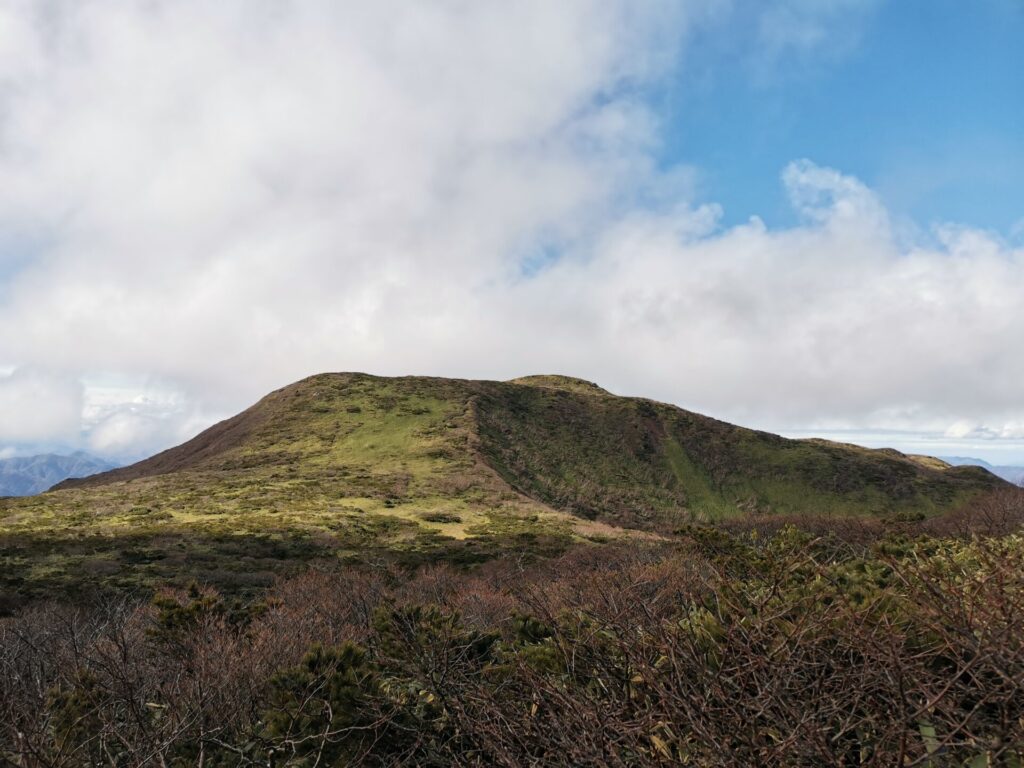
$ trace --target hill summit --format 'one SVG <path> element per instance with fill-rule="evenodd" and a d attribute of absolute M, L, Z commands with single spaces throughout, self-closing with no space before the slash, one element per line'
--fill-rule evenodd
<path fill-rule="evenodd" d="M 732 425 L 652 400 L 616 396 L 587 381 L 559 376 L 532 376 L 505 382 L 416 377 L 384 378 L 356 373 L 318 374 L 271 393 L 247 410 L 208 429 L 190 441 L 131 466 L 60 484 L 51 492 L 29 499 L 0 501 L 3 572 L 9 584 L 61 584 L 92 572 L 116 581 L 186 574 L 217 583 L 265 581 L 292 560 L 364 556 L 373 551 L 401 552 L 412 558 L 440 550 L 453 559 L 479 559 L 514 545 L 538 552 L 573 540 L 670 533 L 681 525 L 748 513 L 901 516 L 938 514 L 1004 482 L 982 469 L 925 462 L 899 454 L 819 441 L 793 440 Z M 39 553 L 48 553 L 48 566 L 40 568 Z"/>
<path fill-rule="evenodd" d="M 995 476 L 975 468 L 948 467 L 886 449 L 872 450 L 820 440 L 792 440 L 735 426 L 651 400 L 615 396 L 591 382 L 564 376 L 539 375 L 498 382 L 413 377 L 389 378 L 343 373 L 314 376 L 272 393 L 239 415 L 213 426 L 192 440 L 129 467 L 59 484 L 56 489 L 88 488 L 189 472 L 198 485 L 243 478 L 254 481 L 250 494 L 271 497 L 282 487 L 314 489 L 333 499 L 353 498 L 395 504 L 494 502 L 513 493 L 550 509 L 630 527 L 656 527 L 690 520 L 710 520 L 741 511 L 887 514 L 902 511 L 938 512 L 967 494 L 999 484 Z"/>

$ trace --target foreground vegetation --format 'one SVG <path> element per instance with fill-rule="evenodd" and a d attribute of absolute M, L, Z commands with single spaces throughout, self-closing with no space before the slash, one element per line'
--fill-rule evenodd
<path fill-rule="evenodd" d="M 151 601 L 118 600 L 89 608 L 40 603 L 0 622 L 0 762 L 20 766 L 149 765 L 182 766 L 472 765 L 487 766 L 807 765 L 1021 766 L 1024 751 L 1024 498 L 1006 490 L 939 518 L 886 525 L 875 519 L 737 517 L 718 527 L 686 527 L 666 540 L 576 546 L 550 559 L 499 559 L 469 569 L 440 565 L 417 568 L 353 566 L 316 570 L 279 582 L 258 601 L 241 602 L 204 587 L 161 592 Z"/>
<path fill-rule="evenodd" d="M 327 374 L 307 379 L 271 394 L 251 408 L 185 444 L 134 466 L 64 485 L 60 490 L 25 499 L 0 499 L 0 615 L 41 599 L 83 595 L 98 584 L 119 592 L 200 582 L 232 595 L 252 596 L 312 565 L 329 568 L 341 563 L 390 561 L 405 565 L 439 562 L 471 563 L 519 553 L 552 554 L 579 543 L 638 536 L 669 536 L 682 524 L 714 522 L 747 515 L 818 514 L 868 517 L 889 523 L 941 514 L 1005 483 L 982 470 L 819 441 L 796 441 L 737 427 L 647 399 L 617 397 L 589 383 L 563 377 L 531 377 L 508 383 L 414 377 L 390 379 L 354 374 Z"/>

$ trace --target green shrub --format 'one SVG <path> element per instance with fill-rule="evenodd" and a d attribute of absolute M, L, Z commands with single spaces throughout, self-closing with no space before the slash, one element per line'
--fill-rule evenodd
<path fill-rule="evenodd" d="M 379 671 L 369 660 L 365 650 L 351 642 L 334 648 L 313 647 L 297 667 L 280 672 L 270 680 L 266 706 L 263 715 L 263 736 L 271 753 L 282 756 L 289 765 L 328 765 L 353 764 L 363 759 L 382 736 L 387 723 L 381 716 L 383 700 Z"/>

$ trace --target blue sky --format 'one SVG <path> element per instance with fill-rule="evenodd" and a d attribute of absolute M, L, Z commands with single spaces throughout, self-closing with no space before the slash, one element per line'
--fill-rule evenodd
<path fill-rule="evenodd" d="M 118 461 L 137 458 L 182 441 L 273 389 L 313 373 L 340 370 L 500 379 L 546 372 L 580 376 L 618 393 L 656 398 L 734 422 L 794 435 L 815 434 L 921 451 L 1024 463 L 1024 354 L 1024 44 L 1022 0 L 536 0 L 457 3 L 207 0 L 28 3 L 0 2 L 0 455 L 51 447 L 84 448 Z"/>
<path fill-rule="evenodd" d="M 845 34 L 808 49 L 765 53 L 757 44 L 756 22 L 727 17 L 731 35 L 714 25 L 697 32 L 692 51 L 657 96 L 667 126 L 661 162 L 693 164 L 700 168 L 701 193 L 723 205 L 726 223 L 738 223 L 755 214 L 771 225 L 795 224 L 795 215 L 778 182 L 778 171 L 794 158 L 806 157 L 859 178 L 879 195 L 891 212 L 917 222 L 962 221 L 1008 234 L 1024 215 L 1024 3 L 1014 0 L 903 0 L 878 3 L 860 14 L 844 16 Z"/>

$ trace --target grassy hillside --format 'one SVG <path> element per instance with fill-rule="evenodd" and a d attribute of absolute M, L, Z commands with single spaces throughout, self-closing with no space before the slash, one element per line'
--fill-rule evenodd
<path fill-rule="evenodd" d="M 735 426 L 671 406 L 643 399 L 616 397 L 588 383 L 552 376 L 517 380 L 520 386 L 482 385 L 477 410 L 482 449 L 487 460 L 509 484 L 528 495 L 576 515 L 633 527 L 669 529 L 684 521 L 710 521 L 744 512 L 902 516 L 931 515 L 957 504 L 979 490 L 999 486 L 999 481 L 987 472 L 926 463 L 890 450 L 872 450 L 818 440 L 792 440 Z"/>
<path fill-rule="evenodd" d="M 252 407 L 182 445 L 133 466 L 59 486 L 57 490 L 32 498 L 0 500 L 0 592 L 9 601 L 97 583 L 127 588 L 196 578 L 230 589 L 257 589 L 304 563 L 386 557 L 411 562 L 439 558 L 470 563 L 512 550 L 532 555 L 557 552 L 573 541 L 603 541 L 616 536 L 666 535 L 684 523 L 719 519 L 747 512 L 878 515 L 886 518 L 931 515 L 1003 483 L 982 469 L 925 464 L 891 451 L 875 451 L 817 441 L 794 441 L 733 426 L 649 400 L 616 397 L 590 383 L 562 377 L 531 377 L 503 383 L 413 377 L 388 379 L 358 374 L 323 374 L 274 392 Z"/>

